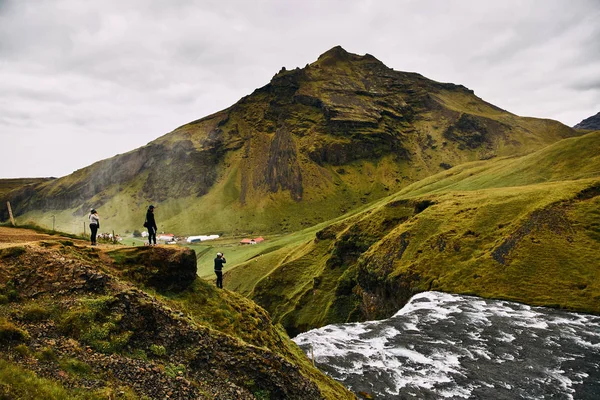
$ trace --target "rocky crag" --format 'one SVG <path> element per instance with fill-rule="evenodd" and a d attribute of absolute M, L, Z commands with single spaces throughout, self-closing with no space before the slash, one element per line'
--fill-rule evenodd
<path fill-rule="evenodd" d="M 574 129 L 591 130 L 600 130 L 600 112 L 595 115 L 587 118 L 583 120 L 579 123 L 577 124 L 573 127 Z"/>
<path fill-rule="evenodd" d="M 269 315 L 249 301 L 228 291 L 218 291 L 210 285 L 196 279 L 196 259 L 192 250 L 156 247 L 126 248 L 115 246 L 89 247 L 75 240 L 60 237 L 48 238 L 19 229 L 23 243 L 0 243 L 0 398 L 71 398 L 94 399 L 117 398 L 186 399 L 195 398 L 218 399 L 292 399 L 355 398 L 349 392 L 316 370 L 284 333 L 272 324 Z"/>

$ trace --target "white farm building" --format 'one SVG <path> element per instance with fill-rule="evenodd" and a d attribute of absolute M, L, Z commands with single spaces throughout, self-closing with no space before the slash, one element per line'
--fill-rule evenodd
<path fill-rule="evenodd" d="M 187 238 L 187 243 L 196 243 L 204 241 L 219 239 L 219 235 L 198 235 L 196 236 L 191 236 Z"/>

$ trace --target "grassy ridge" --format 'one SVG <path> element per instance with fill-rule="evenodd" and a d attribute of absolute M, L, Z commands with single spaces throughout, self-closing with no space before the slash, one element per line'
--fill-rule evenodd
<path fill-rule="evenodd" d="M 137 399 L 138 397 L 125 388 L 104 388 L 99 390 L 79 389 L 68 388 L 53 380 L 42 378 L 34 373 L 23 368 L 13 363 L 0 359 L 0 398 L 5 399 L 17 399 L 40 400 L 52 399 L 55 400 L 98 400 L 110 398 L 115 398 L 117 393 L 124 393 L 118 397 L 121 399 Z"/>
<path fill-rule="evenodd" d="M 16 178 L 14 179 L 0 179 L 0 196 L 4 196 L 10 192 L 16 189 L 21 188 L 25 186 L 39 184 L 54 178 Z"/>
<path fill-rule="evenodd" d="M 531 154 L 520 157 L 505 158 L 483 162 L 466 163 L 451 170 L 422 180 L 400 191 L 397 196 L 418 195 L 451 190 L 473 190 L 497 187 L 505 187 L 520 186 L 546 182 L 572 180 L 597 177 L 600 173 L 600 156 L 595 149 L 600 139 L 600 131 L 587 134 L 581 137 L 565 139 Z"/>
<path fill-rule="evenodd" d="M 531 304 L 552 306 L 599 313 L 600 287 L 596 278 L 599 270 L 600 210 L 600 159 L 595 150 L 600 147 L 600 131 L 577 138 L 566 139 L 526 156 L 465 164 L 411 185 L 398 193 L 376 202 L 366 209 L 315 232 L 315 237 L 298 237 L 295 246 L 291 244 L 272 253 L 268 263 L 247 262 L 234 271 L 226 284 L 247 293 L 268 310 L 292 333 L 328 323 L 387 316 L 394 312 L 415 292 L 432 289 L 515 300 Z"/>

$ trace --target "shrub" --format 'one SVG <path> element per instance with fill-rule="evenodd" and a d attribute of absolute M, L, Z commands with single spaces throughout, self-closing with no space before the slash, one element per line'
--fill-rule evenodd
<path fill-rule="evenodd" d="M 49 319 L 52 312 L 41 305 L 36 303 L 31 303 L 24 306 L 23 309 L 22 320 L 30 322 L 36 322 L 43 321 Z"/>
<path fill-rule="evenodd" d="M 0 259 L 12 257 L 17 257 L 24 253 L 26 251 L 24 247 L 7 247 L 9 248 L 0 249 Z"/>
<path fill-rule="evenodd" d="M 156 356 L 161 357 L 166 355 L 166 350 L 164 346 L 152 344 L 149 349 L 151 353 L 155 355 Z"/>
<path fill-rule="evenodd" d="M 179 365 L 167 364 L 165 367 L 165 374 L 170 377 L 174 378 L 180 375 L 184 375 L 186 373 L 186 369 L 184 365 Z"/>
<path fill-rule="evenodd" d="M 77 375 L 89 375 L 92 371 L 92 367 L 86 363 L 78 360 L 74 358 L 68 358 L 60 361 L 60 365 L 62 369 L 70 373 Z"/>
<path fill-rule="evenodd" d="M 14 341 L 21 342 L 28 341 L 30 337 L 29 333 L 25 330 L 20 328 L 11 322 L 4 318 L 0 318 L 0 342 L 10 342 Z"/>
<path fill-rule="evenodd" d="M 20 344 L 15 347 L 15 351 L 20 355 L 23 357 L 25 357 L 29 355 L 30 353 L 30 351 L 28 347 L 24 344 Z"/>
<path fill-rule="evenodd" d="M 63 333 L 68 334 L 79 339 L 93 348 L 99 351 L 107 353 L 112 353 L 121 351 L 128 343 L 134 332 L 121 330 L 119 322 L 122 317 L 122 314 L 111 313 L 110 307 L 116 299 L 110 296 L 102 296 L 102 297 L 80 300 L 79 304 L 73 309 L 64 314 L 59 321 L 59 327 Z"/>
<path fill-rule="evenodd" d="M 0 287 L 0 295 L 5 299 L 0 299 L 0 304 L 4 304 L 10 302 L 14 302 L 18 301 L 19 298 L 19 294 L 15 287 L 14 288 L 14 283 L 9 281 L 4 287 Z"/>
<path fill-rule="evenodd" d="M 269 400 L 271 399 L 270 392 L 269 390 L 259 390 L 253 393 L 254 397 L 258 400 Z"/>
<path fill-rule="evenodd" d="M 141 349 L 134 349 L 130 354 L 131 358 L 138 359 L 142 360 L 147 361 L 148 359 L 147 355 L 145 351 Z"/>
<path fill-rule="evenodd" d="M 53 361 L 57 360 L 57 356 L 53 348 L 47 347 L 41 349 L 41 351 L 36 354 L 36 358 L 37 358 L 42 361 Z"/>

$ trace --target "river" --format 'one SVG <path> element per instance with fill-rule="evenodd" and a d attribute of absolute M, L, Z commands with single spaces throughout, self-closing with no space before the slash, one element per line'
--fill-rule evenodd
<path fill-rule="evenodd" d="M 294 340 L 309 357 L 313 354 L 317 366 L 363 398 L 370 396 L 375 399 L 525 399 L 600 399 L 600 316 L 582 314 L 503 301 L 488 300 L 470 296 L 455 295 L 437 292 L 426 292 L 414 296 L 407 305 L 389 319 L 362 323 L 330 325 L 298 335 Z"/>

